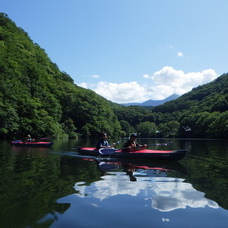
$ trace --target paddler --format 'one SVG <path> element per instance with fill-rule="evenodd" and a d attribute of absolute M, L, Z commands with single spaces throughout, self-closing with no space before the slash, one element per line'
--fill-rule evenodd
<path fill-rule="evenodd" d="M 97 151 L 98 150 L 102 148 L 113 148 L 115 145 L 115 143 L 112 144 L 112 146 L 110 146 L 108 141 L 107 138 L 108 138 L 107 133 L 103 132 L 101 134 L 101 138 L 98 142 L 96 146 Z"/>
<path fill-rule="evenodd" d="M 137 150 L 136 149 L 136 147 L 145 147 L 146 145 L 146 144 L 143 146 L 136 142 L 137 136 L 137 134 L 136 133 L 132 133 L 130 136 L 129 140 L 125 143 L 123 147 L 123 151 L 128 152 Z"/>

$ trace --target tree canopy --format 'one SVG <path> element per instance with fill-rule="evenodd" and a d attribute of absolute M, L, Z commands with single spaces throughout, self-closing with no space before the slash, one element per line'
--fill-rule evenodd
<path fill-rule="evenodd" d="M 106 131 L 112 136 L 120 135 L 121 126 L 107 100 L 90 90 L 84 89 L 74 84 L 72 78 L 66 73 L 59 70 L 57 65 L 51 61 L 43 49 L 38 45 L 33 43 L 26 32 L 16 26 L 14 22 L 10 20 L 6 14 L 1 13 L 0 16 L 0 110 L 0 137 L 11 137 L 22 136 L 29 133 L 37 137 L 48 135 L 59 137 L 65 134 L 71 137 L 75 137 L 80 134 L 87 137 L 98 134 L 101 131 Z"/>

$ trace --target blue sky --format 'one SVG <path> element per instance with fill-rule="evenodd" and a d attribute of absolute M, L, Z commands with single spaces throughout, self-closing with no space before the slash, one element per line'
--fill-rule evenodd
<path fill-rule="evenodd" d="M 32 40 L 44 49 L 52 61 L 58 65 L 61 71 L 68 73 L 74 80 L 75 84 L 91 89 L 108 99 L 118 103 L 137 102 L 142 102 L 149 99 L 157 100 L 166 98 L 174 93 L 181 95 L 200 85 L 210 82 L 227 71 L 228 47 L 228 0 L 117 0 L 1 0 L 0 12 L 6 13 L 16 24 L 27 32 Z"/>

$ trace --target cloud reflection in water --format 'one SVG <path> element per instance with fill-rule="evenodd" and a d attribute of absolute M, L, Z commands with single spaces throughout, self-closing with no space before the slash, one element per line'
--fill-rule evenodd
<path fill-rule="evenodd" d="M 137 182 L 133 182 L 129 181 L 129 177 L 122 172 L 108 175 L 102 177 L 103 179 L 95 182 L 88 186 L 85 185 L 85 183 L 81 182 L 76 183 L 74 187 L 77 192 L 77 195 L 83 198 L 86 197 L 93 197 L 98 199 L 101 201 L 110 197 L 117 195 L 125 195 L 136 196 L 140 194 L 142 196 L 146 199 L 151 201 L 151 207 L 155 209 L 163 212 L 167 212 L 172 211 L 178 209 L 183 209 L 187 207 L 196 208 L 202 208 L 207 206 L 213 208 L 219 208 L 217 203 L 209 199 L 205 198 L 205 194 L 193 188 L 193 186 L 189 183 L 184 182 L 184 179 L 167 177 L 159 177 L 137 176 Z"/>

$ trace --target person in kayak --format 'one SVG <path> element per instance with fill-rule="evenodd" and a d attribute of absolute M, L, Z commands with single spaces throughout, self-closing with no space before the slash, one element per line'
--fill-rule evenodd
<path fill-rule="evenodd" d="M 27 142 L 32 142 L 33 141 L 31 135 L 27 135 L 26 139 L 24 140 Z"/>
<path fill-rule="evenodd" d="M 96 146 L 97 151 L 98 150 L 102 148 L 113 148 L 115 146 L 114 142 L 112 146 L 110 146 L 108 141 L 107 138 L 107 133 L 103 132 L 102 134 L 101 132 L 101 138 L 98 142 Z"/>
<path fill-rule="evenodd" d="M 140 147 L 142 148 L 146 146 L 146 144 L 144 145 L 140 145 L 140 144 L 136 142 L 137 135 L 136 133 L 132 133 L 130 136 L 129 140 L 123 145 L 123 151 L 128 152 L 137 150 L 136 149 L 136 147 Z"/>

